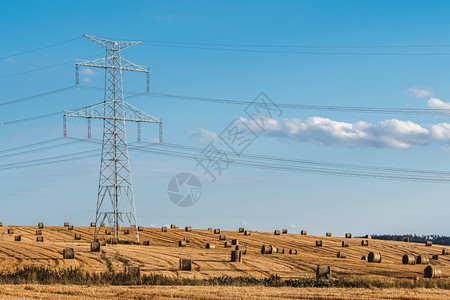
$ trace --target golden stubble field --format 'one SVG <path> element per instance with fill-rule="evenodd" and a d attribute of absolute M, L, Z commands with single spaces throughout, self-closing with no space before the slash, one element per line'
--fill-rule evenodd
<path fill-rule="evenodd" d="M 427 248 L 424 244 L 389 241 L 369 240 L 369 246 L 361 246 L 361 238 L 332 237 L 303 235 L 290 233 L 278 235 L 265 232 L 253 232 L 249 237 L 237 231 L 221 231 L 227 242 L 237 238 L 240 245 L 246 245 L 247 251 L 242 263 L 229 262 L 232 248 L 224 248 L 225 241 L 219 241 L 219 235 L 210 230 L 193 229 L 189 233 L 182 228 L 170 229 L 163 233 L 160 228 L 146 228 L 140 233 L 141 241 L 150 240 L 150 246 L 138 245 L 111 245 L 103 246 L 100 252 L 90 252 L 90 242 L 93 236 L 94 229 L 90 227 L 75 227 L 70 231 L 66 227 L 46 226 L 42 231 L 44 242 L 36 242 L 36 234 L 37 226 L 2 226 L 0 230 L 0 271 L 11 271 L 18 267 L 31 265 L 57 268 L 78 267 L 91 272 L 108 272 L 107 262 L 99 256 L 107 257 L 115 271 L 123 271 L 126 265 L 139 266 L 142 274 L 159 274 L 175 278 L 193 278 L 200 279 L 224 276 L 250 276 L 260 278 L 276 275 L 282 278 L 314 278 L 317 265 L 331 265 L 333 277 L 352 279 L 360 278 L 386 280 L 400 279 L 413 280 L 417 276 L 424 281 L 423 272 L 426 265 L 403 265 L 401 262 L 403 254 L 408 253 L 416 255 L 423 254 L 430 257 L 434 254 L 441 254 L 444 247 L 436 245 Z M 361 299 L 361 293 L 379 295 L 381 291 L 361 289 L 309 289 L 287 288 L 235 287 L 156 287 L 110 287 L 119 294 L 131 294 L 130 298 L 141 297 L 159 299 L 169 299 L 173 293 L 191 295 L 185 297 L 199 299 L 211 299 L 218 294 L 224 299 L 238 299 L 240 293 L 245 293 L 247 298 L 262 299 L 295 298 L 301 295 L 307 297 L 317 295 L 334 298 L 342 294 Z M 30 295 L 38 295 L 42 289 L 53 290 L 57 295 L 59 290 L 78 292 L 85 291 L 84 297 L 98 298 L 107 294 L 100 292 L 104 287 L 43 286 L 31 285 L 14 287 L 2 286 L 3 297 L 13 297 L 22 291 Z M 408 299 L 412 297 L 450 297 L 450 293 L 444 290 L 415 290 L 389 289 L 382 293 L 396 295 L 397 299 Z M 450 275 L 450 256 L 439 255 L 439 260 L 431 260 L 431 264 L 439 266 L 446 281 Z M 263 244 L 269 244 L 285 249 L 285 253 L 261 255 L 260 251 Z M 361 256 L 367 256 L 370 251 L 382 253 L 382 263 L 370 263 L 365 260 L 361 260 Z M 179 258 L 193 259 L 193 268 L 191 272 L 179 270 Z M 62 256 L 62 250 L 68 247 L 75 249 L 75 260 L 65 260 Z M 190 240 L 186 247 L 178 247 L 178 241 L 185 238 Z M 348 257 L 341 259 L 336 257 L 337 251 L 344 251 Z M 133 236 L 121 234 L 121 240 L 133 240 Z M 216 249 L 205 249 L 206 242 L 215 244 Z M 83 238 L 78 241 L 74 240 L 75 233 L 80 233 Z M 289 249 L 297 249 L 298 255 L 289 255 Z M 324 246 L 316 248 L 316 240 L 322 240 Z M 349 247 L 344 249 L 341 245 L 342 241 L 349 242 Z M 16 235 L 23 236 L 20 242 L 13 241 Z M 100 238 L 109 238 L 102 229 Z M 8 234 L 7 229 L 13 229 L 15 234 Z M 263 292 L 268 295 L 258 295 Z"/>

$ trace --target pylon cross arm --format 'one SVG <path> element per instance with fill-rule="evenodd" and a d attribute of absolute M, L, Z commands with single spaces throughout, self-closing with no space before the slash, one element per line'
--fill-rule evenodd
<path fill-rule="evenodd" d="M 140 110 L 128 103 L 124 102 L 124 112 L 123 117 L 117 117 L 105 115 L 105 106 L 108 105 L 111 101 L 108 102 L 104 102 L 97 104 L 75 111 L 65 111 L 63 117 L 71 117 L 91 119 L 114 120 L 121 120 L 129 122 L 157 123 L 162 123 L 162 121 Z"/>
<path fill-rule="evenodd" d="M 99 45 L 105 48 L 119 51 L 139 44 L 142 43 L 139 41 L 123 41 L 119 42 L 97 37 L 92 36 L 85 34 L 83 36 L 89 39 Z"/>
<path fill-rule="evenodd" d="M 107 68 L 118 69 L 124 71 L 131 71 L 149 73 L 149 68 L 146 66 L 141 66 L 131 62 L 123 58 L 120 59 L 121 63 L 117 65 L 111 65 L 111 63 L 109 57 L 105 58 L 101 58 L 92 60 L 77 59 L 76 62 L 76 66 L 81 66 L 101 68 Z"/>

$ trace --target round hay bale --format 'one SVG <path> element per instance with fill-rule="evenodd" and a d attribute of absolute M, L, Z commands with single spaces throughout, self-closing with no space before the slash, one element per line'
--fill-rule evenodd
<path fill-rule="evenodd" d="M 226 240 L 226 236 L 224 235 L 219 235 L 219 240 Z"/>
<path fill-rule="evenodd" d="M 186 259 L 180 258 L 179 265 L 180 266 L 179 269 L 183 271 L 191 271 L 192 269 L 192 263 L 191 259 Z"/>
<path fill-rule="evenodd" d="M 167 227 L 162 227 L 161 230 L 161 232 L 167 232 L 168 228 L 167 230 Z"/>
<path fill-rule="evenodd" d="M 261 254 L 271 254 L 276 253 L 276 248 L 271 245 L 266 245 L 268 244 L 264 245 L 263 245 L 261 249 Z"/>
<path fill-rule="evenodd" d="M 66 228 L 69 230 L 73 230 L 74 228 L 74 226 L 72 225 L 70 225 Z"/>
<path fill-rule="evenodd" d="M 206 249 L 215 249 L 216 248 L 215 244 L 209 243 L 206 244 Z"/>
<path fill-rule="evenodd" d="M 185 237 L 182 239 L 187 242 L 185 243 L 190 243 L 190 239 L 191 238 Z"/>
<path fill-rule="evenodd" d="M 442 276 L 442 272 L 440 268 L 438 266 L 434 266 L 428 265 L 424 270 L 424 277 L 427 278 L 439 278 Z"/>
<path fill-rule="evenodd" d="M 93 252 L 100 252 L 100 243 L 98 242 L 91 242 L 90 247 L 90 251 Z"/>
<path fill-rule="evenodd" d="M 307 231 L 305 230 L 301 230 L 301 235 L 307 235 Z"/>
<path fill-rule="evenodd" d="M 43 229 L 44 228 L 44 224 L 42 222 L 38 222 L 38 227 L 39 229 Z"/>
<path fill-rule="evenodd" d="M 439 254 L 433 254 L 432 257 L 433 260 L 438 260 L 439 258 Z"/>
<path fill-rule="evenodd" d="M 408 237 L 404 237 L 403 240 L 405 242 L 409 242 L 410 240 L 410 238 Z"/>
<path fill-rule="evenodd" d="M 208 231 L 212 231 L 214 229 L 210 228 L 207 228 Z"/>
<path fill-rule="evenodd" d="M 69 226 L 69 222 L 64 222 L 64 227 L 68 227 Z"/>
<path fill-rule="evenodd" d="M 288 232 L 288 230 L 286 229 L 282 229 L 282 234 L 287 234 Z"/>
<path fill-rule="evenodd" d="M 345 241 L 342 241 L 341 246 L 344 247 L 349 247 L 349 243 Z"/>
<path fill-rule="evenodd" d="M 105 229 L 105 235 L 111 235 L 112 232 L 111 229 Z"/>
<path fill-rule="evenodd" d="M 112 237 L 110 237 L 109 242 L 109 244 L 114 245 L 114 244 L 118 244 L 118 238 Z"/>
<path fill-rule="evenodd" d="M 280 235 L 280 230 L 275 230 L 274 233 L 274 235 Z"/>
<path fill-rule="evenodd" d="M 238 230 L 239 233 L 243 233 L 245 231 L 243 227 L 240 227 Z"/>
<path fill-rule="evenodd" d="M 187 242 L 185 240 L 181 240 L 178 242 L 178 246 L 181 247 L 186 247 L 187 246 Z"/>
<path fill-rule="evenodd" d="M 131 276 L 138 277 L 136 276 L 140 276 L 140 267 L 138 266 L 127 266 L 126 269 L 126 273 Z"/>
<path fill-rule="evenodd" d="M 432 246 L 432 241 L 426 241 L 426 244 L 424 245 L 428 246 Z"/>
<path fill-rule="evenodd" d="M 90 225 L 90 227 L 96 227 L 96 222 L 91 222 Z"/>
<path fill-rule="evenodd" d="M 237 262 L 241 263 L 242 261 L 242 252 L 238 250 L 235 250 L 231 252 L 231 262 Z"/>
<path fill-rule="evenodd" d="M 369 241 L 367 240 L 362 240 L 361 242 L 361 246 L 368 246 L 369 245 Z"/>
<path fill-rule="evenodd" d="M 7 230 L 8 234 L 14 234 L 14 229 L 9 229 Z"/>
<path fill-rule="evenodd" d="M 277 252 L 275 253 L 284 254 L 285 253 L 285 249 L 283 248 L 277 248 Z"/>
<path fill-rule="evenodd" d="M 345 236 L 345 238 L 352 238 L 352 234 L 350 233 L 346 233 Z"/>
<path fill-rule="evenodd" d="M 63 249 L 63 259 L 74 259 L 74 252 L 73 248 L 67 248 Z"/>
<path fill-rule="evenodd" d="M 174 224 L 171 224 L 170 227 L 171 229 L 175 229 L 178 227 Z"/>
<path fill-rule="evenodd" d="M 214 234 L 220 234 L 221 230 L 220 232 L 220 229 L 214 229 Z"/>
<path fill-rule="evenodd" d="M 250 236 L 251 235 L 251 231 L 247 230 L 245 230 L 244 233 L 245 236 Z"/>
<path fill-rule="evenodd" d="M 80 233 L 76 233 L 75 235 L 74 233 L 74 239 L 77 240 L 81 240 L 81 234 Z"/>
<path fill-rule="evenodd" d="M 331 267 L 329 266 L 324 266 L 318 265 L 316 271 L 316 279 L 329 279 L 331 276 Z"/>
<path fill-rule="evenodd" d="M 442 249 L 442 255 L 449 255 L 449 250 L 447 249 Z"/>
<path fill-rule="evenodd" d="M 235 250 L 237 250 L 241 251 L 243 255 L 246 255 L 247 254 L 246 247 L 247 246 L 241 245 L 237 245 L 235 248 Z"/>
<path fill-rule="evenodd" d="M 363 261 L 367 260 L 366 256 L 364 254 L 361 258 L 361 260 L 365 260 Z"/>
<path fill-rule="evenodd" d="M 105 238 L 101 238 L 103 239 L 100 239 L 99 244 L 100 242 L 100 246 L 106 246 L 106 242 L 107 243 Z"/>
<path fill-rule="evenodd" d="M 377 253 L 371 252 L 368 254 L 368 262 L 381 263 L 382 258 L 381 253 Z"/>
<path fill-rule="evenodd" d="M 130 230 L 128 229 L 123 229 L 123 233 L 126 235 L 128 235 L 130 232 Z"/>
<path fill-rule="evenodd" d="M 297 255 L 297 253 L 298 253 L 296 249 L 290 249 L 289 252 L 289 254 L 293 255 Z"/>
<path fill-rule="evenodd" d="M 322 240 L 316 240 L 315 243 L 316 247 L 322 247 L 323 243 L 322 245 Z"/>
<path fill-rule="evenodd" d="M 416 258 L 416 263 L 419 264 L 428 264 L 429 262 L 429 257 L 425 255 L 418 255 Z"/>
<path fill-rule="evenodd" d="M 35 235 L 36 233 L 36 236 L 42 235 L 42 231 L 43 230 L 40 229 L 36 230 Z"/>
<path fill-rule="evenodd" d="M 327 232 L 326 235 L 326 237 L 331 237 L 332 235 L 332 233 L 331 232 Z"/>
<path fill-rule="evenodd" d="M 14 239 L 15 241 L 19 241 L 20 243 L 21 239 L 21 235 L 16 235 Z"/>
<path fill-rule="evenodd" d="M 232 239 L 231 241 L 232 245 L 239 245 L 239 240 L 237 239 Z"/>
<path fill-rule="evenodd" d="M 148 240 L 144 240 L 143 243 L 144 246 L 150 246 L 150 241 Z"/>
<path fill-rule="evenodd" d="M 186 226 L 185 229 L 186 232 L 191 232 L 192 230 L 191 226 Z"/>
<path fill-rule="evenodd" d="M 43 242 L 44 241 L 44 237 L 42 236 L 37 236 L 36 238 L 36 242 Z"/>
<path fill-rule="evenodd" d="M 404 254 L 402 258 L 402 264 L 409 265 L 415 265 L 416 263 L 416 257 L 414 255 L 410 254 Z"/>
<path fill-rule="evenodd" d="M 370 235 L 365 235 L 365 238 L 368 239 L 372 239 L 372 236 Z"/>
<path fill-rule="evenodd" d="M 3 224 L 4 223 L 0 222 L 0 227 L 3 227 Z"/>
<path fill-rule="evenodd" d="M 337 254 L 337 258 L 346 258 L 346 254 L 344 252 L 340 251 L 338 251 Z"/>
<path fill-rule="evenodd" d="M 144 227 L 142 226 L 138 226 L 138 231 L 140 232 L 144 231 Z"/>
<path fill-rule="evenodd" d="M 230 241 L 226 241 L 224 244 L 225 249 L 226 248 L 230 248 L 232 245 Z"/>

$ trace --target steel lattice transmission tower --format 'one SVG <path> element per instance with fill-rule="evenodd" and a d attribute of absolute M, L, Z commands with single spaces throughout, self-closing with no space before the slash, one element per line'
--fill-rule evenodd
<path fill-rule="evenodd" d="M 124 222 L 128 221 L 139 243 L 139 238 L 132 180 L 128 149 L 126 130 L 126 122 L 137 122 L 138 128 L 138 140 L 140 140 L 140 123 L 158 123 L 160 128 L 160 142 L 162 142 L 162 120 L 155 118 L 125 102 L 123 94 L 123 88 L 122 71 L 131 71 L 147 73 L 147 92 L 149 92 L 149 68 L 145 66 L 139 66 L 121 57 L 121 50 L 140 44 L 138 41 L 113 41 L 87 35 L 83 35 L 107 50 L 105 58 L 90 60 L 76 60 L 76 82 L 78 86 L 79 75 L 78 68 L 80 66 L 101 68 L 105 69 L 105 81 L 104 102 L 75 111 L 64 111 L 64 136 L 67 136 L 66 117 L 88 118 L 89 134 L 90 138 L 90 119 L 103 119 L 103 139 L 100 172 L 96 210 L 96 225 L 94 239 L 95 240 L 101 228 L 101 224 L 106 220 L 113 229 L 114 237 L 118 239 L 120 230 Z M 129 208 L 128 212 L 120 209 L 123 198 L 126 198 Z M 107 198 L 111 201 L 112 211 L 105 210 Z"/>

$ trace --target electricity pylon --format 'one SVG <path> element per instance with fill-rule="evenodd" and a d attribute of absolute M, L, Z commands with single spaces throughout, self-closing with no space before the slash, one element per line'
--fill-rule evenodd
<path fill-rule="evenodd" d="M 105 83 L 104 102 L 75 111 L 64 111 L 64 136 L 67 136 L 66 117 L 86 118 L 88 120 L 89 132 L 88 136 L 90 137 L 90 119 L 103 119 L 103 139 L 100 172 L 96 210 L 96 224 L 94 236 L 95 241 L 105 219 L 113 229 L 114 238 L 119 239 L 120 230 L 124 222 L 128 221 L 138 242 L 139 238 L 132 180 L 126 132 L 126 122 L 137 122 L 138 128 L 138 140 L 140 140 L 140 123 L 158 123 L 160 128 L 160 142 L 162 142 L 162 120 L 155 118 L 125 102 L 123 95 L 123 88 L 122 71 L 131 71 L 147 73 L 147 92 L 149 92 L 149 68 L 145 66 L 139 66 L 121 57 L 121 50 L 140 44 L 138 41 L 114 41 L 87 35 L 83 35 L 107 50 L 105 58 L 90 60 L 76 60 L 76 84 L 79 84 L 78 66 L 105 68 Z M 130 211 L 122 211 L 120 207 L 123 197 L 127 199 L 130 207 Z M 110 198 L 113 211 L 104 210 L 106 198 Z"/>

